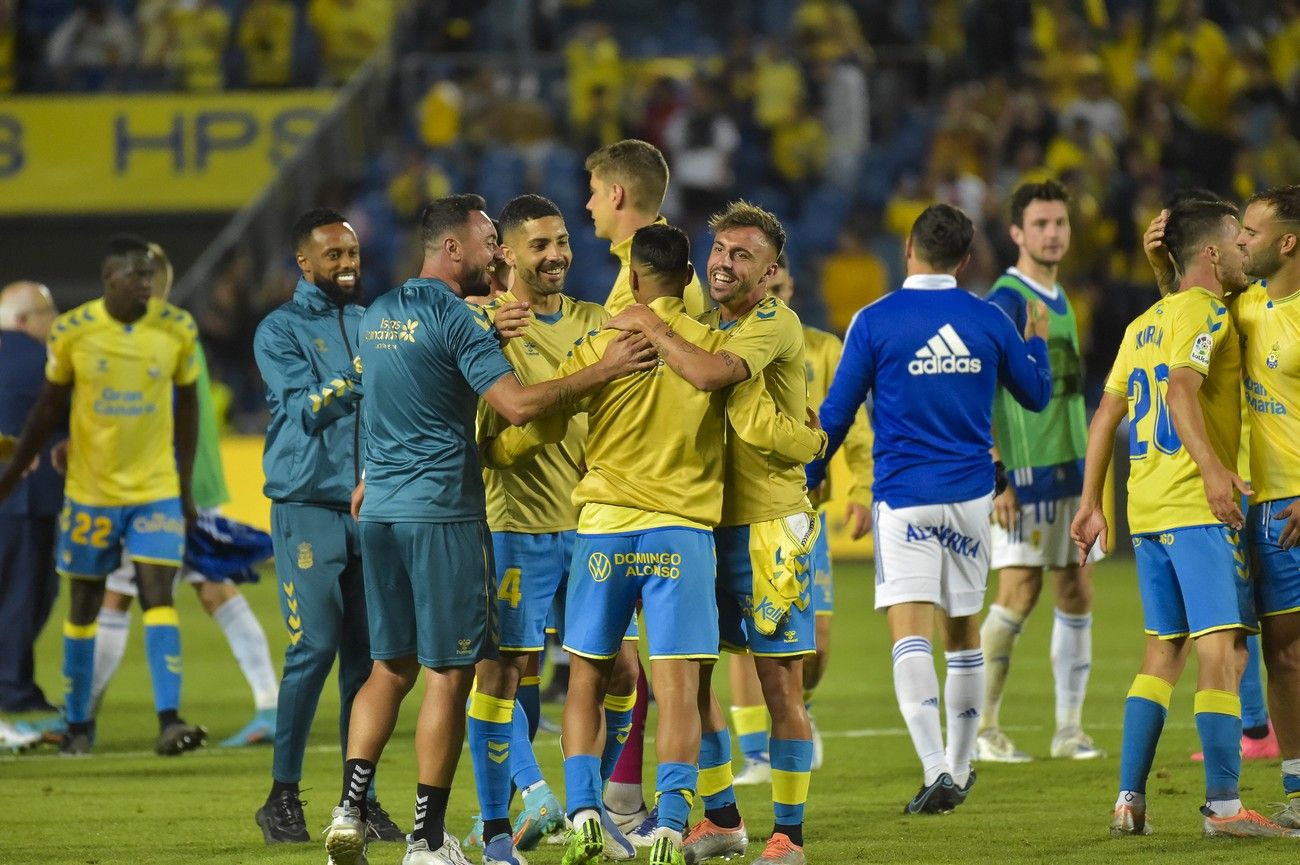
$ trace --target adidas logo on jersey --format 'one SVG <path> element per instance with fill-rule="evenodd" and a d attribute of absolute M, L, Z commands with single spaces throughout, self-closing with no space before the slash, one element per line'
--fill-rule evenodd
<path fill-rule="evenodd" d="M 982 368 L 982 360 L 972 357 L 970 351 L 951 324 L 945 324 L 927 341 L 926 345 L 916 351 L 915 358 L 908 365 L 909 373 L 913 375 L 925 375 L 959 373 L 979 373 Z"/>

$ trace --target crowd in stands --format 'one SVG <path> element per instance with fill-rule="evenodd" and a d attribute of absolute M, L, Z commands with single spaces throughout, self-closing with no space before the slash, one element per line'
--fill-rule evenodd
<path fill-rule="evenodd" d="M 154 82 L 187 89 L 336 82 L 347 78 L 392 28 L 399 72 L 391 144 L 334 204 L 349 214 L 362 237 L 365 285 L 373 296 L 409 275 L 419 256 L 414 228 L 423 202 L 451 191 L 479 191 L 494 209 L 523 190 L 543 193 L 560 205 L 573 236 L 575 264 L 568 286 L 578 296 L 603 300 L 616 269 L 607 247 L 591 233 L 583 159 L 594 147 L 626 137 L 645 138 L 665 152 L 674 176 L 664 213 L 689 231 L 702 258 L 705 218 L 724 201 L 742 196 L 775 212 L 787 226 L 802 316 L 842 331 L 856 309 L 901 281 L 901 242 L 917 213 L 935 199 L 963 206 L 980 227 L 976 258 L 962 282 L 983 291 L 1015 255 L 1006 232 L 1007 193 L 1023 179 L 1058 176 L 1073 193 L 1074 244 L 1061 273 L 1080 315 L 1094 399 L 1125 323 L 1150 301 L 1153 290 L 1140 245 L 1141 231 L 1174 190 L 1196 185 L 1240 201 L 1257 189 L 1300 180 L 1300 3 L 1295 0 L 906 0 L 410 0 L 157 0 L 18 3 L 0 0 L 11 39 L 0 38 L 0 86 L 129 86 L 150 70 Z M 198 315 L 220 370 L 253 409 L 261 398 L 243 330 L 230 323 L 257 319 L 292 291 L 293 264 L 259 275 L 235 255 Z M 49 60 L 38 75 L 4 74 L 14 29 Z"/>
<path fill-rule="evenodd" d="M 399 3 L 395 0 L 0 0 L 0 92 L 186 91 L 204 93 L 237 88 L 275 88 L 342 84 L 388 39 Z"/>

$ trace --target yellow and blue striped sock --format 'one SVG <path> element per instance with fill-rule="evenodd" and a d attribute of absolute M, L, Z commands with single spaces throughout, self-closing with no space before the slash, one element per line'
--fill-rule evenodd
<path fill-rule="evenodd" d="M 699 760 L 698 792 L 702 799 L 706 814 L 736 803 L 733 785 L 731 742 L 728 730 L 702 733 Z"/>
<path fill-rule="evenodd" d="M 69 725 L 84 725 L 90 723 L 90 709 L 94 668 L 95 639 L 97 630 L 97 622 L 84 625 L 76 625 L 66 620 L 63 625 L 64 641 L 63 672 L 65 680 L 65 713 Z"/>
<path fill-rule="evenodd" d="M 730 711 L 732 721 L 742 753 L 748 758 L 759 759 L 766 757 L 768 750 L 768 715 L 766 706 L 761 704 L 756 706 L 731 706 Z"/>
<path fill-rule="evenodd" d="M 601 761 L 601 781 L 608 781 L 612 775 L 631 731 L 633 710 L 636 702 L 636 691 L 629 695 L 606 695 L 604 699 L 604 709 L 606 736 Z"/>
<path fill-rule="evenodd" d="M 480 813 L 485 825 L 484 838 L 485 843 L 502 832 L 509 832 L 509 810 L 511 771 L 510 763 L 514 701 L 490 696 L 474 690 L 471 694 L 467 725 L 467 735 L 480 807 Z M 501 829 L 500 824 L 489 826 L 490 821 L 506 821 L 505 829 Z"/>
<path fill-rule="evenodd" d="M 181 696 L 182 670 L 181 641 L 177 611 L 171 606 L 156 606 L 144 611 L 143 615 L 145 648 L 151 676 L 156 711 L 160 713 L 178 710 Z"/>
<path fill-rule="evenodd" d="M 1130 689 L 1125 703 L 1120 766 L 1120 790 L 1145 794 L 1147 781 L 1155 755 L 1156 747 L 1166 719 L 1173 688 L 1173 684 L 1154 676 L 1138 673 Z"/>
<path fill-rule="evenodd" d="M 772 791 L 775 820 L 774 832 L 785 833 L 795 845 L 803 846 L 802 827 L 810 782 L 813 753 L 813 746 L 811 740 L 772 739 L 769 746 L 772 769 Z"/>
<path fill-rule="evenodd" d="M 1239 780 L 1241 764 L 1241 738 L 1242 734 L 1241 701 L 1237 694 L 1215 689 L 1204 689 L 1196 692 L 1194 699 L 1195 720 L 1203 751 L 1206 793 L 1206 800 L 1210 803 L 1235 800 L 1239 798 Z"/>

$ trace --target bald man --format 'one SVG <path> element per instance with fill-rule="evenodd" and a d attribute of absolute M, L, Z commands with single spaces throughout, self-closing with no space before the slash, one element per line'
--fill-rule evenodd
<path fill-rule="evenodd" d="M 34 680 L 33 646 L 50 613 L 58 591 L 58 579 L 54 569 L 56 525 L 63 499 L 63 479 L 52 470 L 47 444 L 37 468 L 20 481 L 14 493 L 0 503 L 0 712 L 56 712 Z M 58 311 L 47 287 L 36 282 L 20 281 L 0 289 L 0 464 L 7 459 L 44 384 L 45 342 Z M 67 438 L 66 427 L 51 440 Z"/>

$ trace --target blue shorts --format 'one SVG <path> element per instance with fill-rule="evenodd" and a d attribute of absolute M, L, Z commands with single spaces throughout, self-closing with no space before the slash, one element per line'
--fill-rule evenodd
<path fill-rule="evenodd" d="M 83 505 L 70 498 L 65 498 L 57 547 L 57 569 L 60 574 L 83 579 L 104 579 L 122 564 L 122 550 L 133 561 L 179 568 L 183 558 L 186 531 L 180 498 L 170 498 L 144 504 L 106 507 Z"/>
<path fill-rule="evenodd" d="M 485 521 L 443 523 L 363 521 L 358 525 L 372 659 L 391 659 L 415 656 L 422 666 L 433 669 L 474 664 L 479 660 L 496 656 L 499 636 L 492 545 Z"/>
<path fill-rule="evenodd" d="M 546 633 L 555 636 L 562 646 L 564 639 L 564 622 L 567 594 L 567 580 L 565 591 L 557 592 L 553 603 L 548 614 L 546 626 Z M 640 633 L 637 616 L 633 616 L 625 632 L 624 640 L 638 641 Z"/>
<path fill-rule="evenodd" d="M 578 534 L 567 587 L 564 648 L 578 655 L 602 660 L 614 657 L 634 620 L 637 599 L 642 601 L 650 659 L 715 659 L 718 654 L 718 619 L 714 593 L 715 555 L 710 532 L 698 529 L 669 527 L 610 534 Z"/>
<path fill-rule="evenodd" d="M 1284 549 L 1279 544 L 1280 534 L 1287 520 L 1275 518 L 1278 513 L 1298 499 L 1291 498 L 1259 503 L 1250 508 L 1247 523 L 1247 538 L 1253 569 L 1256 605 L 1259 616 L 1264 617 L 1296 612 L 1300 612 L 1300 546 Z"/>
<path fill-rule="evenodd" d="M 747 650 L 757 657 L 784 657 L 814 653 L 816 649 L 815 611 L 811 601 L 811 579 L 807 580 L 801 598 L 806 607 L 791 606 L 788 614 L 772 635 L 764 635 L 758 632 L 752 621 L 753 597 L 753 571 L 749 525 L 715 528 L 714 535 L 717 547 L 718 571 L 716 587 L 721 645 L 728 651 L 742 653 Z M 805 566 L 811 569 L 811 555 Z"/>
<path fill-rule="evenodd" d="M 557 594 L 563 590 L 573 550 L 575 533 L 571 530 L 551 533 L 530 534 L 514 532 L 491 532 L 496 569 L 498 610 L 501 630 L 500 647 L 503 651 L 526 652 L 542 651 L 545 644 L 545 626 Z"/>
<path fill-rule="evenodd" d="M 1237 533 L 1223 525 L 1183 528 L 1159 533 L 1135 535 L 1133 539 L 1146 633 L 1166 640 L 1187 636 L 1195 638 L 1214 631 L 1238 628 L 1258 632 L 1248 568 Z"/>
<path fill-rule="evenodd" d="M 832 615 L 834 608 L 833 580 L 826 512 L 822 511 L 819 515 L 821 529 L 814 546 L 812 553 L 813 580 L 812 585 L 812 604 L 816 615 Z"/>

